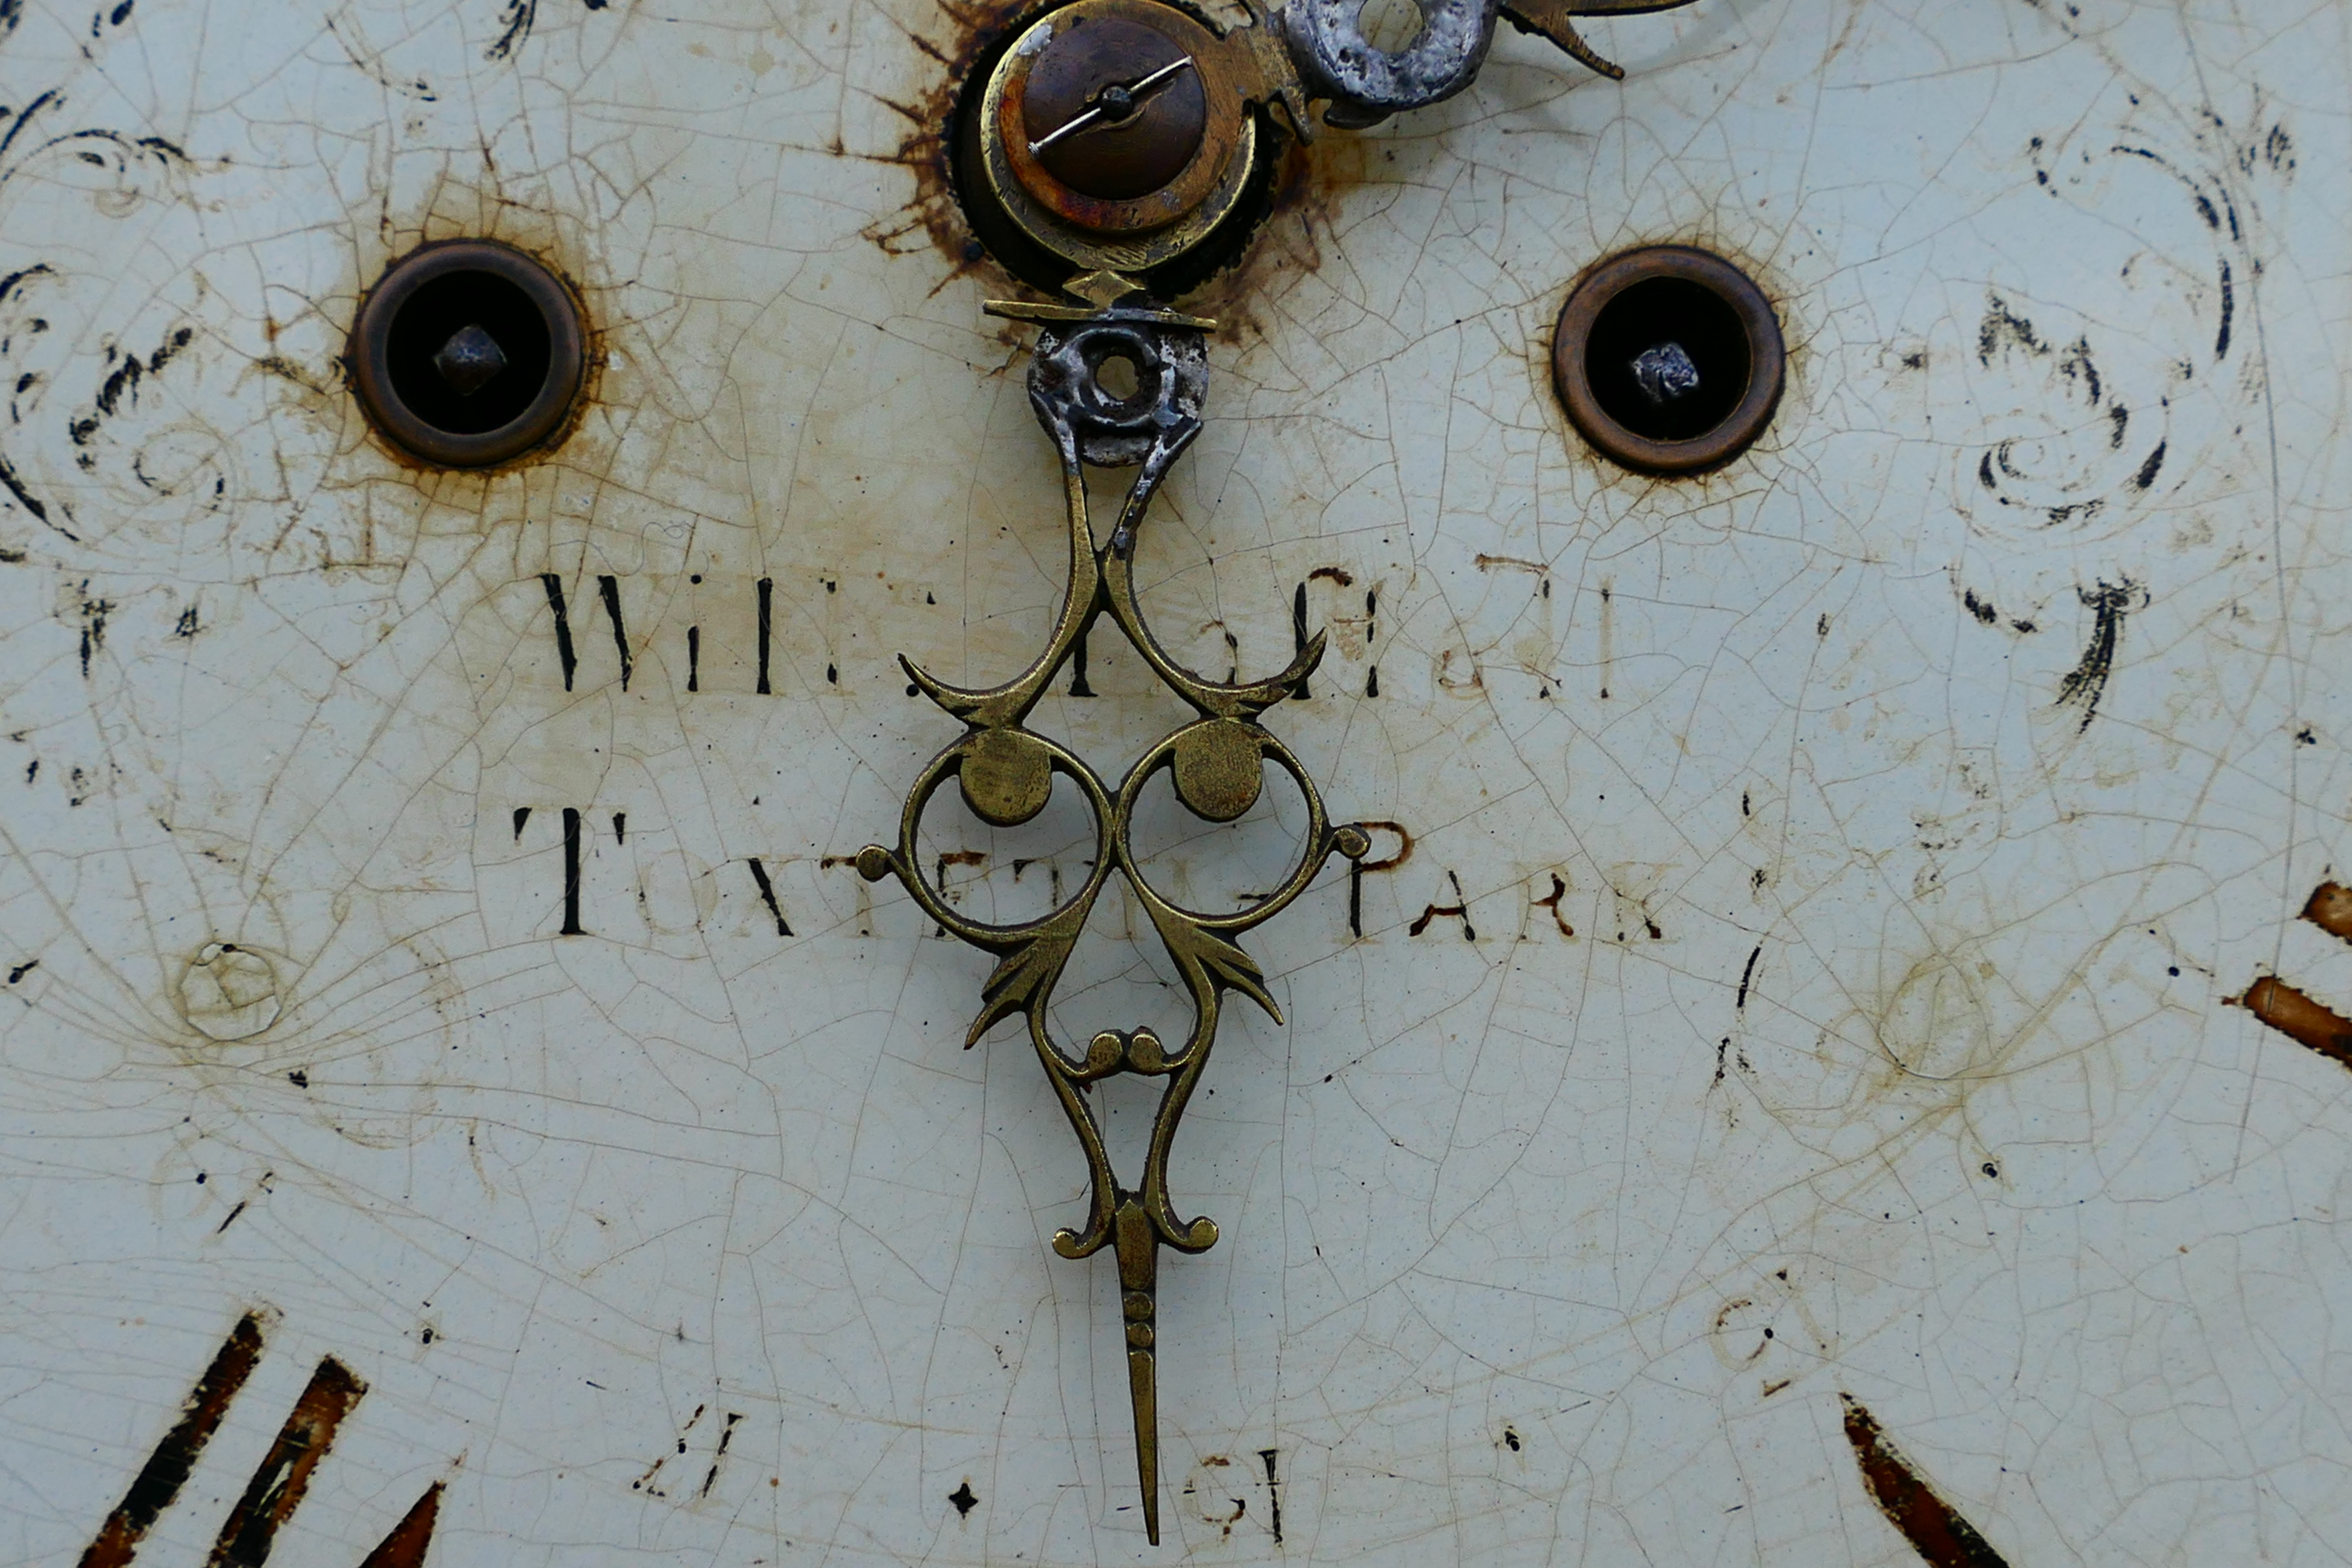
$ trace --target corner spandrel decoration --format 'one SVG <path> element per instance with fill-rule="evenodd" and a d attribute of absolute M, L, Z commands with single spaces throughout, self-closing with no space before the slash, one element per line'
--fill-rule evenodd
<path fill-rule="evenodd" d="M 1110 1247 L 1119 1273 L 1139 1486 L 1148 1536 L 1159 1542 L 1156 1300 L 1158 1248 L 1204 1252 L 1220 1234 L 1212 1217 L 1180 1218 L 1167 1184 L 1167 1157 L 1215 1042 L 1223 993 L 1237 992 L 1282 1021 L 1261 971 L 1236 940 L 1293 902 L 1335 853 L 1355 861 L 1369 852 L 1363 826 L 1332 824 L 1299 758 L 1259 720 L 1316 670 L 1326 644 L 1318 630 L 1280 673 L 1253 681 L 1209 681 L 1179 664 L 1151 634 L 1133 579 L 1136 546 L 1154 494 L 1203 426 L 1212 321 L 1168 307 L 1201 255 L 1228 258 L 1247 237 L 1242 195 L 1276 121 L 1303 141 L 1323 124 L 1358 129 L 1455 94 L 1475 77 L 1501 14 L 1609 76 L 1623 74 L 1582 44 L 1570 16 L 1669 10 L 1690 0 L 1416 0 L 1423 26 L 1402 50 L 1382 51 L 1365 37 L 1360 6 L 1347 0 L 1306 0 L 1218 36 L 1161 0 L 1078 0 L 1039 16 L 981 68 L 959 129 L 964 204 L 976 233 L 1023 279 L 1081 302 L 990 300 L 988 313 L 1039 324 L 1028 374 L 1028 396 L 1063 469 L 1068 535 L 1068 580 L 1048 643 L 1019 676 L 991 689 L 957 688 L 901 658 L 914 687 L 967 728 L 924 767 L 907 794 L 896 847 L 866 845 L 856 863 L 869 882 L 893 875 L 940 928 L 997 957 L 965 1044 L 1017 1014 L 1087 1159 L 1092 1191 L 1085 1224 L 1055 1234 L 1055 1251 L 1078 1260 Z M 921 875 L 917 839 L 927 805 L 951 777 L 969 808 L 992 826 L 1018 826 L 1045 810 L 1058 774 L 1084 795 L 1097 837 L 1089 877 L 1065 902 L 1037 919 L 1008 925 L 971 919 Z M 1279 884 L 1231 913 L 1205 914 L 1164 897 L 1140 870 L 1130 837 L 1140 792 L 1164 770 L 1186 809 L 1208 823 L 1233 823 L 1257 801 L 1268 761 L 1297 783 L 1308 816 L 1297 860 Z M 1055 1042 L 1047 1018 L 1055 987 L 1112 871 L 1122 876 L 1181 974 L 1194 1010 L 1189 1036 L 1173 1050 L 1150 1027 L 1100 1029 L 1079 1056 Z M 1161 737 L 1114 784 L 1067 747 L 1026 727 L 1034 708 L 1105 614 L 1195 718 Z M 1123 1072 L 1165 1079 L 1137 1186 L 1119 1178 L 1085 1089 Z M 1087 467 L 1139 469 L 1107 537 L 1097 533 L 1084 479 Z M 1115 385 L 1112 364 L 1132 372 L 1132 390 Z"/>

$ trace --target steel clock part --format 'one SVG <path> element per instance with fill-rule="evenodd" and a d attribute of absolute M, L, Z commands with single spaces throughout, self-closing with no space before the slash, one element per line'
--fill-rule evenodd
<path fill-rule="evenodd" d="M 978 106 L 981 170 L 988 198 L 1028 239 L 1083 271 L 1108 268 L 1129 274 L 1146 272 L 1192 249 L 1234 212 L 1257 155 L 1259 127 L 1246 107 L 1241 57 L 1189 15 L 1154 0 L 1077 0 L 1030 23 L 996 63 Z M 1134 94 L 1144 81 L 1154 81 L 1116 121 L 1103 115 L 1105 90 Z"/>
<path fill-rule="evenodd" d="M 1643 14 L 1676 8 L 1694 0 L 1417 0 L 1422 24 L 1415 35 L 1396 50 L 1382 49 L 1365 35 L 1361 0 L 1286 0 L 1278 15 L 1286 41 L 1311 95 L 1327 100 L 1326 122 L 1348 128 L 1369 127 L 1400 111 L 1426 107 L 1460 93 L 1475 79 L 1486 56 L 1498 16 L 1507 16 L 1521 30 L 1545 37 L 1598 73 L 1622 80 L 1624 71 L 1592 50 L 1572 26 L 1576 16 Z"/>
<path fill-rule="evenodd" d="M 1360 0 L 1297 0 L 1265 15 L 1253 10 L 1222 35 L 1163 0 L 1074 0 L 1034 16 L 994 58 L 966 115 L 961 195 L 977 234 L 1019 271 L 1015 250 L 1033 247 L 1081 274 L 1105 269 L 1140 279 L 1234 234 L 1247 191 L 1279 133 L 1308 141 L 1322 125 L 1366 128 L 1399 111 L 1434 104 L 1466 88 L 1484 61 L 1499 15 L 1608 75 L 1624 74 L 1585 47 L 1569 18 L 1673 9 L 1693 0 L 1573 0 L 1498 8 L 1497 0 L 1419 0 L 1422 28 L 1401 50 L 1381 50 L 1363 35 Z M 1029 280 L 1051 288 L 1060 280 L 1031 275 Z"/>

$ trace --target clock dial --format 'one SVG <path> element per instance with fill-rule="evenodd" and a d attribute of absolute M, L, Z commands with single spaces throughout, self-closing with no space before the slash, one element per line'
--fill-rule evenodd
<path fill-rule="evenodd" d="M 967 689 L 1015 676 L 1054 633 L 1067 571 L 1064 479 L 1026 391 L 1038 324 L 982 314 L 1094 266 L 967 212 L 957 115 L 1034 13 L 891 0 L 859 9 L 457 0 L 425 9 L 0 5 L 0 991 L 6 1561 L 83 1564 L 1232 1561 L 1961 1563 L 2323 1561 L 2349 1507 L 2333 1305 L 2352 1280 L 2335 1233 L 2352 1102 L 2352 962 L 2337 536 L 2344 6 L 2257 19 L 2225 6 L 1733 3 L 1576 22 L 1615 82 L 1514 26 L 1444 101 L 1296 144 L 1280 112 L 1253 112 L 1209 249 L 1136 264 L 1164 304 L 1210 321 L 1202 428 L 1140 525 L 1132 576 L 1170 658 L 1213 681 L 1269 676 L 1325 632 L 1324 658 L 1264 716 L 1360 845 L 1245 942 L 1285 1022 L 1233 1005 L 1167 1160 L 1173 1202 L 1222 1237 L 1157 1271 L 1161 1546 L 1145 1541 L 1116 1269 L 1052 1255 L 1089 1199 L 1063 1107 L 1013 1023 L 962 1047 L 994 962 L 856 863 L 956 729 L 897 660 Z M 1700 252 L 1761 298 L 1786 358 L 1750 445 L 1693 474 L 1606 448 L 1563 403 L 1554 340 L 1580 283 L 1649 247 Z M 944 790 L 903 858 L 945 908 L 998 925 L 1044 917 L 1097 875 L 1096 827 L 1068 777 L 1033 812 L 1016 756 L 971 810 Z M 1311 808 L 1280 769 L 1197 821 L 1162 782 L 1135 800 L 1138 868 L 1187 909 L 1241 909 L 1289 876 Z M 1670 441 L 1761 338 L 1680 294 L 1590 311 L 1594 405 Z M 1112 878 L 1052 993 L 1055 1037 L 1190 1026 L 1183 975 Z M 1111 779 L 1193 715 L 1107 620 L 1070 650 L 1034 721 Z M 1231 81 L 1152 56 L 1122 113 L 1210 122 Z M 1105 100 L 1086 84 L 1035 158 L 1133 206 L 1138 166 L 1057 132 Z M 1118 1078 L 1086 1091 L 1121 1168 L 1142 1159 L 1154 1095 Z M 1415 18 L 1374 8 L 1346 25 L 1394 47 Z"/>

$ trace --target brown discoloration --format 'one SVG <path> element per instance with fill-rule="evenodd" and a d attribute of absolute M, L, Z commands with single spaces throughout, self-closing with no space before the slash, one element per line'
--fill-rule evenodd
<path fill-rule="evenodd" d="M 186 1400 L 181 1418 L 166 1435 L 80 1559 L 80 1568 L 120 1568 L 131 1563 L 142 1540 L 163 1510 L 172 1502 L 259 1359 L 263 1345 L 259 1316 L 249 1313 L 240 1320 Z"/>
<path fill-rule="evenodd" d="M 1887 1518 L 1932 1568 L 2007 1568 L 2007 1563 L 1975 1529 L 1932 1489 L 1907 1459 L 1886 1438 L 1873 1415 L 1849 1394 L 1841 1394 L 1845 1434 L 1854 1450 L 1867 1489 Z"/>
<path fill-rule="evenodd" d="M 933 291 L 966 276 L 979 275 L 994 289 L 1029 291 L 987 253 L 959 205 L 954 129 L 961 97 L 1013 32 L 1042 8 L 1030 0 L 942 1 L 940 27 L 933 35 L 908 34 L 909 42 L 939 68 L 919 99 L 882 100 L 906 122 L 905 135 L 887 155 L 835 152 L 906 169 L 914 180 L 914 191 L 895 213 L 866 228 L 864 237 L 892 257 L 934 249 L 947 265 Z M 1223 338 L 1264 335 L 1254 311 L 1282 273 L 1315 270 L 1322 260 L 1319 238 L 1343 192 L 1361 184 L 1374 158 L 1394 158 L 1394 153 L 1347 134 L 1326 135 L 1305 150 L 1262 114 L 1259 126 L 1260 156 L 1271 163 L 1264 191 L 1249 195 L 1202 247 L 1205 255 L 1229 248 L 1234 234 L 1249 235 L 1232 261 L 1198 283 L 1172 290 L 1220 322 Z M 997 330 L 1012 343 L 1026 335 L 1021 324 L 1007 322 Z"/>
<path fill-rule="evenodd" d="M 432 1537 L 445 1483 L 436 1482 L 425 1492 L 362 1563 L 360 1568 L 422 1568 Z"/>
<path fill-rule="evenodd" d="M 1563 937 L 1572 939 L 1576 934 L 1574 927 L 1567 921 L 1561 911 L 1561 906 L 1569 889 L 1565 879 L 1556 872 L 1548 874 L 1551 889 L 1548 895 L 1531 900 L 1531 908 L 1549 909 L 1558 930 Z"/>
<path fill-rule="evenodd" d="M 2257 1020 L 2312 1049 L 2352 1068 L 2352 1023 L 2301 991 L 2270 975 L 2257 980 L 2242 997 L 2231 1000 L 2248 1008 Z"/>
<path fill-rule="evenodd" d="M 912 255 L 928 245 L 947 259 L 950 269 L 932 291 L 988 265 L 985 254 L 965 222 L 955 195 L 951 129 L 961 91 L 984 58 L 1031 7 L 1021 0 L 982 0 L 975 5 L 946 2 L 940 5 L 941 37 L 909 33 L 909 42 L 939 66 L 928 89 L 912 103 L 884 97 L 881 100 L 906 121 L 906 133 L 891 154 L 874 160 L 908 170 L 915 181 L 914 194 L 897 212 L 865 229 L 863 237 L 890 256 Z"/>
<path fill-rule="evenodd" d="M 301 363 L 275 353 L 251 362 L 252 369 L 275 382 L 283 405 L 338 437 L 338 446 L 367 459 L 335 481 L 338 489 L 364 487 L 383 479 L 386 467 L 403 471 L 420 493 L 463 507 L 509 476 L 549 464 L 594 474 L 611 462 L 611 437 L 591 415 L 603 403 L 603 379 L 610 356 L 603 305 L 618 285 L 600 281 L 599 247 L 589 227 L 523 181 L 511 184 L 487 160 L 475 169 L 452 168 L 397 210 L 383 205 L 378 193 L 350 216 L 356 247 L 349 261 L 352 289 L 318 301 L 316 310 L 341 347 L 331 357 Z M 489 239 L 521 252 L 549 269 L 581 305 L 585 338 L 583 374 L 568 419 L 538 447 L 495 468 L 446 470 L 412 457 L 378 433 L 361 409 L 347 363 L 348 338 L 365 297 L 394 260 L 426 244 L 451 239 Z"/>
<path fill-rule="evenodd" d="M 206 1563 L 206 1568 L 258 1568 L 268 1558 L 277 1531 L 299 1505 L 311 1474 L 331 1446 L 341 1422 L 366 1391 L 366 1385 L 341 1363 L 331 1357 L 322 1359 L 225 1525 Z"/>
<path fill-rule="evenodd" d="M 2315 889 L 2299 917 L 2340 939 L 2352 942 L 2352 889 L 2329 879 Z"/>
<path fill-rule="evenodd" d="M 1304 149 L 1286 136 L 1263 127 L 1262 137 L 1273 164 L 1263 214 L 1255 217 L 1249 239 L 1234 259 L 1187 294 L 1188 309 L 1218 321 L 1224 342 L 1268 335 L 1263 310 L 1267 301 L 1280 293 L 1288 276 L 1317 271 L 1323 262 L 1322 236 L 1330 230 L 1343 194 L 1363 184 L 1376 159 L 1393 157 L 1393 153 L 1349 134 L 1333 132 Z M 1254 221 L 1244 212 L 1232 221 Z"/>

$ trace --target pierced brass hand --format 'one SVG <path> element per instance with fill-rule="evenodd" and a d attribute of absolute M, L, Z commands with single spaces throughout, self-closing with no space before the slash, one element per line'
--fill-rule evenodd
<path fill-rule="evenodd" d="M 1297 755 L 1256 721 L 1317 666 L 1324 646 L 1319 634 L 1278 676 L 1245 683 L 1209 681 L 1177 664 L 1150 632 L 1132 584 L 1131 556 L 1153 492 L 1199 430 L 1206 378 L 1205 324 L 1146 307 L 1111 305 L 1042 331 L 1028 378 L 1032 403 L 1056 448 L 1065 475 L 1070 559 L 1064 606 L 1045 649 L 1018 678 L 986 691 L 955 688 L 907 663 L 916 685 L 967 729 L 921 772 L 904 804 L 897 846 L 867 845 L 856 863 L 869 881 L 894 874 L 930 917 L 959 938 L 999 956 L 965 1041 L 969 1048 L 995 1023 L 1018 1015 L 1089 1163 L 1092 1195 L 1086 1224 L 1056 1234 L 1055 1250 L 1073 1260 L 1112 1247 L 1120 1275 L 1139 1476 L 1149 1537 L 1158 1542 L 1156 1258 L 1160 1247 L 1202 1252 L 1218 1238 L 1211 1218 L 1179 1219 L 1167 1185 L 1167 1163 L 1179 1121 L 1215 1043 L 1223 993 L 1234 991 L 1282 1020 L 1260 969 L 1234 939 L 1280 911 L 1304 891 L 1332 853 L 1358 859 L 1370 846 L 1362 828 L 1329 824 L 1320 795 Z M 1035 921 L 1007 926 L 971 919 L 922 877 L 916 847 L 924 809 L 951 776 L 973 812 L 991 824 L 1013 826 L 1044 810 L 1055 775 L 1069 779 L 1088 803 L 1098 841 L 1088 879 L 1064 905 Z M 1185 908 L 1154 888 L 1140 868 L 1130 840 L 1138 798 L 1152 777 L 1170 773 L 1179 802 L 1203 821 L 1232 822 L 1256 802 L 1267 762 L 1290 776 L 1305 799 L 1308 816 L 1299 860 L 1277 886 L 1234 913 L 1211 914 Z M 1080 1056 L 1054 1042 L 1046 1021 L 1053 991 L 1112 872 L 1124 878 L 1181 976 L 1194 1016 L 1186 1038 L 1171 1050 L 1150 1026 L 1097 1031 Z M 1167 686 L 1200 715 L 1154 743 L 1114 788 L 1075 752 L 1025 727 L 1028 716 L 1087 630 L 1108 614 Z M 1120 1073 L 1165 1079 L 1139 1184 L 1119 1180 L 1084 1087 Z M 1096 535 L 1082 473 L 1087 464 L 1139 468 L 1108 540 Z M 1101 385 L 1096 368 L 1115 356 L 1138 366 L 1142 386 L 1124 399 Z"/>
<path fill-rule="evenodd" d="M 1134 556 L 1153 494 L 1202 427 L 1210 322 L 1156 303 L 1139 279 L 1200 248 L 1234 215 L 1275 119 L 1303 141 L 1316 130 L 1309 104 L 1321 100 L 1326 125 L 1363 125 L 1461 90 L 1484 61 L 1498 14 L 1545 36 L 1600 72 L 1623 75 L 1584 46 L 1568 17 L 1673 8 L 1690 0 L 1419 0 L 1423 29 L 1404 51 L 1379 51 L 1360 35 L 1360 0 L 1299 0 L 1220 35 L 1160 0 L 1075 0 L 1032 21 L 993 65 L 980 99 L 967 197 L 1074 271 L 1054 276 L 1063 301 L 990 301 L 990 313 L 1039 323 L 1027 391 L 1063 469 L 1068 556 L 1066 595 L 1045 645 L 1021 673 L 992 688 L 961 688 L 902 659 L 914 688 L 966 727 L 921 770 L 904 800 L 896 846 L 866 845 L 856 862 L 868 881 L 894 875 L 939 927 L 995 955 L 965 1046 L 1016 1015 L 1087 1157 L 1092 1190 L 1085 1224 L 1055 1234 L 1055 1251 L 1075 1260 L 1110 1247 L 1118 1265 L 1139 1487 L 1149 1538 L 1159 1542 L 1156 1297 L 1158 1250 L 1205 1251 L 1219 1235 L 1211 1218 L 1180 1219 L 1168 1190 L 1167 1163 L 1179 1121 L 1215 1044 L 1223 994 L 1236 992 L 1282 1021 L 1263 973 L 1237 940 L 1299 897 L 1333 854 L 1360 860 L 1370 843 L 1360 826 L 1333 826 L 1304 764 L 1259 721 L 1318 667 L 1327 644 L 1318 631 L 1281 671 L 1257 679 L 1211 680 L 1183 667 L 1150 630 L 1134 580 Z M 1030 821 L 1045 809 L 1058 776 L 1080 792 L 1094 820 L 1097 846 L 1084 886 L 1044 917 L 1013 925 L 973 920 L 923 878 L 916 848 L 924 811 L 950 778 L 976 816 L 1000 828 Z M 1130 843 L 1140 790 L 1165 771 L 1181 805 L 1204 822 L 1234 822 L 1258 800 L 1268 763 L 1292 778 L 1307 804 L 1307 824 L 1297 864 L 1274 889 L 1234 912 L 1212 916 L 1169 900 L 1145 878 Z M 1053 1040 L 1049 1003 L 1098 897 L 1114 873 L 1123 878 L 1182 978 L 1193 1022 L 1174 1049 L 1148 1026 L 1100 1029 L 1077 1054 Z M 1107 616 L 1163 685 L 1198 714 L 1149 748 L 1115 785 L 1067 747 L 1026 727 L 1053 679 Z M 1087 1087 L 1121 1073 L 1164 1079 L 1139 1183 L 1129 1187 L 1113 1167 Z M 1138 469 L 1108 537 L 1096 532 L 1083 474 L 1087 466 Z M 1099 374 L 1113 360 L 1135 367 L 1135 390 L 1113 391 Z"/>

